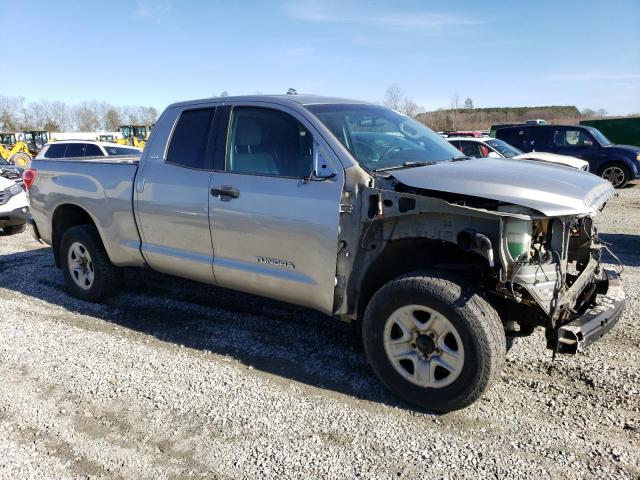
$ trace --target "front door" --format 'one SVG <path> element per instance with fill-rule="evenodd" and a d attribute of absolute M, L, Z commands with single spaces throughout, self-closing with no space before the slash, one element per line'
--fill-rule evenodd
<path fill-rule="evenodd" d="M 218 283 L 226 287 L 288 301 L 331 313 L 335 280 L 340 199 L 345 175 L 319 136 L 301 115 L 273 108 L 237 106 L 231 110 L 225 162 L 211 177 L 209 203 L 210 221 L 215 254 L 214 271 Z M 311 172 L 315 148 L 322 153 L 338 173 L 333 179 L 304 181 Z"/>
<path fill-rule="evenodd" d="M 216 108 L 196 108 L 184 110 L 173 110 L 164 115 L 172 116 L 176 123 L 167 117 L 163 123 L 167 131 L 157 132 L 158 136 L 145 152 L 146 156 L 142 171 L 136 177 L 137 218 L 142 242 L 142 252 L 149 266 L 158 271 L 203 282 L 214 283 L 213 268 L 213 251 L 209 223 L 209 185 L 211 174 L 214 138 L 212 124 Z M 168 148 L 164 148 L 168 139 Z"/>

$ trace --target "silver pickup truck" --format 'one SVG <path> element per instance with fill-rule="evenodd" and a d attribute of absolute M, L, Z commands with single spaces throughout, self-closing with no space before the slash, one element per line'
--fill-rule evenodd
<path fill-rule="evenodd" d="M 535 327 L 545 328 L 548 347 L 559 353 L 575 353 L 610 330 L 622 314 L 625 298 L 617 275 L 601 266 L 602 246 L 592 220 L 615 191 L 608 182 L 588 173 L 538 162 L 467 158 L 425 126 L 388 108 L 355 101 L 302 95 L 218 98 L 171 104 L 159 118 L 141 157 L 34 160 L 26 174 L 35 236 L 52 246 L 56 265 L 63 271 L 70 292 L 81 299 L 100 302 L 122 286 L 122 267 L 147 267 L 160 272 L 306 306 L 346 321 L 361 321 L 365 353 L 374 371 L 389 389 L 403 398 L 437 413 L 463 408 L 478 398 L 498 375 L 505 359 L 508 338 L 530 335 Z"/>

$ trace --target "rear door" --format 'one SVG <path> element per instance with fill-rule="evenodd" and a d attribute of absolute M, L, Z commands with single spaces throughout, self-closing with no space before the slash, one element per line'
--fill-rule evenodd
<path fill-rule="evenodd" d="M 209 184 L 213 159 L 213 148 L 215 137 L 211 132 L 216 110 L 215 106 L 202 107 L 184 108 L 177 107 L 167 112 L 161 124 L 165 131 L 158 131 L 154 143 L 149 145 L 141 170 L 136 177 L 136 213 L 142 241 L 142 252 L 148 264 L 155 270 L 207 283 L 215 283 L 213 273 L 213 250 L 209 225 Z"/>
<path fill-rule="evenodd" d="M 510 127 L 508 128 L 498 129 L 496 133 L 496 138 L 500 139 L 521 150 L 527 152 L 531 151 L 527 143 L 526 138 L 526 127 Z"/>
<path fill-rule="evenodd" d="M 339 208 L 345 174 L 337 159 L 310 123 L 299 113 L 280 106 L 263 104 L 234 104 L 221 125 L 228 125 L 227 143 L 223 162 L 217 166 L 211 177 L 209 202 L 210 222 L 215 253 L 214 270 L 217 282 L 223 286 L 311 307 L 328 313 L 332 313 L 336 266 Z M 337 174 L 334 178 L 321 181 L 306 181 L 302 178 L 310 174 L 316 153 L 331 164 Z"/>

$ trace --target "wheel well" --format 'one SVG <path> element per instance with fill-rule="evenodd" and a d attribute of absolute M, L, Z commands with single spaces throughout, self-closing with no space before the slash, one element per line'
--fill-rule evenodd
<path fill-rule="evenodd" d="M 61 239 L 65 231 L 74 226 L 90 224 L 95 225 L 94 221 L 84 209 L 76 205 L 67 204 L 57 207 L 53 215 L 52 228 L 52 242 L 55 264 L 58 268 L 61 268 L 59 247 Z"/>
<path fill-rule="evenodd" d="M 487 260 L 477 254 L 461 250 L 456 244 L 444 241 L 420 238 L 398 240 L 388 243 L 382 252 L 371 262 L 359 283 L 360 287 L 357 293 L 357 317 L 361 319 L 368 302 L 378 289 L 391 280 L 401 275 L 427 269 L 436 269 L 456 272 L 462 275 L 470 275 L 474 272 L 489 270 Z"/>
<path fill-rule="evenodd" d="M 610 160 L 612 161 L 608 161 L 601 166 L 598 171 L 598 174 L 601 175 L 606 168 L 614 165 L 619 166 L 625 169 L 628 175 L 629 173 L 630 175 L 630 170 L 628 166 L 622 161 L 618 160 Z"/>

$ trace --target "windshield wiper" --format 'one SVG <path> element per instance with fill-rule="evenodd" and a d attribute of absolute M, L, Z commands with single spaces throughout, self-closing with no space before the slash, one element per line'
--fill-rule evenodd
<path fill-rule="evenodd" d="M 401 164 L 393 166 L 375 169 L 372 171 L 378 172 L 394 170 L 406 168 L 411 168 L 416 167 L 433 165 L 439 163 L 435 161 L 408 161 Z"/>
<path fill-rule="evenodd" d="M 458 161 L 470 160 L 475 157 L 465 156 L 462 156 L 458 157 L 454 157 L 450 160 L 453 162 Z"/>

